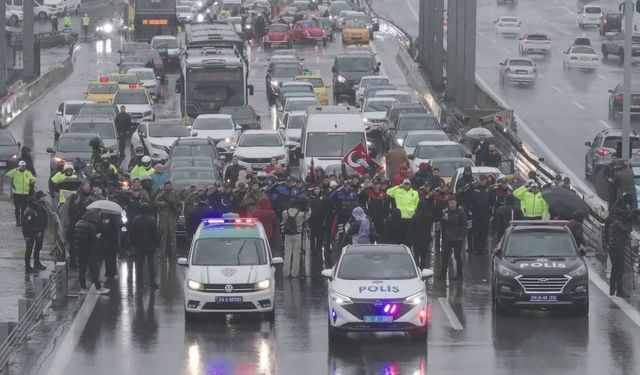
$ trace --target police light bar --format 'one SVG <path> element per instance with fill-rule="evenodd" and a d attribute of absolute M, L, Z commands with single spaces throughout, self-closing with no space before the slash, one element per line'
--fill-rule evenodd
<path fill-rule="evenodd" d="M 569 224 L 569 221 L 565 220 L 512 220 L 510 222 L 510 226 L 565 226 Z"/>
<path fill-rule="evenodd" d="M 109 77 L 105 76 L 100 76 L 99 78 L 99 82 L 103 83 L 108 82 L 109 82 Z"/>
<path fill-rule="evenodd" d="M 236 224 L 247 224 L 252 225 L 257 223 L 257 219 L 253 218 L 205 218 L 201 221 L 206 225 L 213 225 Z"/>
<path fill-rule="evenodd" d="M 130 83 L 129 86 L 129 88 L 134 89 L 137 87 L 137 84 L 133 83 Z"/>

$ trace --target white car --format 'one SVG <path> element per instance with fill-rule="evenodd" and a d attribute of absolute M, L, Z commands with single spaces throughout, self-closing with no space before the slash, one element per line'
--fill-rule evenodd
<path fill-rule="evenodd" d="M 190 23 L 192 20 L 194 15 L 194 11 L 191 5 L 177 5 L 176 8 L 176 14 L 179 21 L 179 22 L 184 23 Z"/>
<path fill-rule="evenodd" d="M 520 21 L 518 17 L 512 16 L 500 16 L 495 22 L 494 20 L 495 25 L 495 29 L 497 34 L 506 35 L 515 35 L 520 34 L 522 22 Z"/>
<path fill-rule="evenodd" d="M 132 120 L 132 123 L 138 124 L 144 121 L 155 121 L 155 116 L 153 106 L 153 101 L 146 90 L 138 89 L 119 89 L 113 99 L 113 104 L 119 108 L 124 105 Z"/>
<path fill-rule="evenodd" d="M 169 62 L 178 62 L 180 53 L 180 48 L 178 44 L 177 36 L 167 35 L 155 35 L 151 40 L 150 44 L 153 49 L 159 52 L 163 52 L 166 51 L 168 56 Z"/>
<path fill-rule="evenodd" d="M 282 130 L 285 141 L 286 146 L 291 150 L 296 148 L 300 146 L 301 131 L 305 121 L 306 117 L 306 111 L 292 111 L 284 114 L 280 125 L 280 129 Z"/>
<path fill-rule="evenodd" d="M 11 26 L 16 26 L 23 21 L 24 15 L 23 17 L 23 13 L 21 9 L 9 9 L 7 8 L 5 13 L 6 19 L 7 24 Z"/>
<path fill-rule="evenodd" d="M 378 86 L 383 85 L 392 85 L 389 78 L 386 76 L 378 76 L 374 75 L 372 76 L 363 76 L 360 81 L 358 85 L 354 86 L 356 98 L 356 105 L 361 105 L 365 99 L 363 97 L 366 87 L 372 85 Z"/>
<path fill-rule="evenodd" d="M 404 139 L 401 143 L 403 146 L 405 151 L 409 157 L 413 156 L 416 147 L 420 142 L 427 141 L 448 141 L 449 139 L 447 135 L 444 131 L 440 130 L 417 130 L 407 132 Z"/>
<path fill-rule="evenodd" d="M 275 288 L 275 265 L 283 263 L 283 258 L 272 257 L 266 234 L 262 225 L 257 219 L 251 218 L 220 219 L 208 218 L 201 223 L 193 237 L 188 258 L 178 258 L 178 264 L 186 267 L 184 285 L 185 320 L 189 321 L 195 316 L 210 313 L 236 314 L 241 313 L 261 313 L 269 320 L 273 321 L 275 304 L 274 292 Z"/>
<path fill-rule="evenodd" d="M 397 102 L 402 103 L 412 103 L 412 99 L 409 93 L 401 90 L 382 90 L 375 92 L 374 97 L 375 98 L 383 97 L 388 98 L 394 98 Z"/>
<path fill-rule="evenodd" d="M 468 155 L 459 143 L 451 141 L 423 141 L 418 143 L 414 151 L 412 160 L 411 161 L 411 166 L 414 172 L 418 171 L 420 164 L 424 162 L 429 163 L 434 159 L 445 158 L 451 158 L 458 157 L 463 158 Z"/>
<path fill-rule="evenodd" d="M 602 19 L 604 15 L 601 7 L 597 5 L 584 5 L 581 11 L 578 12 L 578 23 L 580 28 L 584 28 L 586 26 L 599 26 Z"/>
<path fill-rule="evenodd" d="M 179 120 L 162 120 L 153 122 L 144 122 L 140 124 L 132 135 L 131 142 L 132 155 L 136 145 L 143 145 L 147 154 L 151 157 L 154 163 L 167 159 L 172 146 L 175 140 L 182 137 L 190 137 L 191 135 L 187 127 L 182 124 Z"/>
<path fill-rule="evenodd" d="M 302 111 L 306 110 L 307 107 L 312 106 L 321 106 L 314 94 L 313 96 L 295 97 L 288 98 L 284 104 L 283 112 Z"/>
<path fill-rule="evenodd" d="M 563 65 L 564 69 L 568 70 L 576 68 L 581 69 L 596 70 L 599 64 L 599 57 L 595 50 L 591 46 L 576 45 L 568 48 L 564 53 L 564 61 Z"/>
<path fill-rule="evenodd" d="M 225 114 L 201 114 L 196 118 L 191 126 L 192 133 L 197 135 L 198 138 L 210 138 L 215 142 L 219 152 L 222 154 L 231 154 L 235 150 L 235 146 L 241 133 L 241 127 L 236 125 L 233 120 L 231 115 Z"/>
<path fill-rule="evenodd" d="M 501 85 L 508 83 L 514 83 L 521 84 L 523 83 L 532 85 L 535 81 L 537 77 L 537 71 L 535 62 L 529 58 L 519 57 L 521 58 L 507 58 L 505 61 L 500 63 L 500 81 Z"/>
<path fill-rule="evenodd" d="M 380 131 L 385 121 L 387 113 L 392 104 L 397 102 L 396 98 L 386 97 L 373 97 L 375 98 L 370 98 L 365 101 L 361 108 L 363 119 L 367 133 Z"/>
<path fill-rule="evenodd" d="M 44 0 L 44 5 L 50 5 L 55 6 L 56 10 L 58 14 L 65 15 L 73 13 L 77 15 L 80 14 L 81 8 L 81 0 Z"/>
<path fill-rule="evenodd" d="M 150 96 L 155 100 L 160 99 L 160 85 L 159 81 L 154 72 L 152 68 L 131 68 L 126 72 L 129 73 L 136 74 L 140 83 L 145 89 Z"/>
<path fill-rule="evenodd" d="M 34 0 L 32 0 L 34 4 L 33 5 L 34 16 L 42 20 L 47 20 L 57 16 L 58 11 L 56 5 L 46 4 L 41 4 Z M 12 10 L 23 11 L 23 0 L 6 0 L 6 9 Z"/>
<path fill-rule="evenodd" d="M 55 141 L 59 138 L 60 134 L 64 133 L 67 129 L 68 125 L 72 119 L 78 112 L 82 105 L 86 103 L 93 103 L 92 101 L 84 100 L 67 100 L 60 103 L 56 111 L 55 117 L 53 121 Z"/>
<path fill-rule="evenodd" d="M 527 34 L 520 38 L 519 48 L 519 52 L 520 56 L 533 54 L 551 55 L 551 39 L 547 35 L 543 34 Z"/>
<path fill-rule="evenodd" d="M 239 160 L 239 164 L 246 168 L 257 172 L 262 170 L 268 166 L 272 158 L 274 158 L 287 169 L 289 162 L 289 151 L 279 131 L 275 130 L 246 130 L 240 137 L 234 154 Z"/>
<path fill-rule="evenodd" d="M 425 280 L 433 276 L 433 271 L 429 269 L 419 270 L 415 263 L 410 249 L 403 245 L 384 245 L 350 245 L 343 248 L 340 259 L 334 268 L 322 270 L 322 275 L 328 279 L 328 338 L 330 342 L 338 342 L 346 338 L 347 332 L 407 332 L 412 339 L 422 341 L 426 340 L 430 315 Z"/>

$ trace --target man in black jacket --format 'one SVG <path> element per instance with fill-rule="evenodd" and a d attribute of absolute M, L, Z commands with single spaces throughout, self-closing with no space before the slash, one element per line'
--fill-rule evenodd
<path fill-rule="evenodd" d="M 118 133 L 119 148 L 120 156 L 121 160 L 124 159 L 125 151 L 125 142 L 128 137 L 129 131 L 132 125 L 132 121 L 130 115 L 126 112 L 126 108 L 124 105 L 120 107 L 120 112 L 116 115 L 115 120 L 116 129 Z"/>
<path fill-rule="evenodd" d="M 86 274 L 88 268 L 92 281 L 96 288 L 96 294 L 105 294 L 109 293 L 109 289 L 105 288 L 100 284 L 99 277 L 99 268 L 101 257 L 98 245 L 98 239 L 102 236 L 100 219 L 102 214 L 101 210 L 87 210 L 76 224 L 74 228 L 74 247 L 77 253 L 79 264 L 79 280 L 81 288 L 80 294 L 87 294 Z"/>
<path fill-rule="evenodd" d="M 470 251 L 475 250 L 476 253 L 481 254 L 487 253 L 487 241 L 489 225 L 493 207 L 495 204 L 495 196 L 493 190 L 487 186 L 487 177 L 484 175 L 480 175 L 478 185 L 471 191 L 472 199 L 472 219 L 473 241 L 474 249 L 469 249 Z"/>
<path fill-rule="evenodd" d="M 239 171 L 246 169 L 239 164 L 239 159 L 237 156 L 233 156 L 231 165 L 228 165 L 224 173 L 224 181 L 231 183 L 235 187 L 237 181 L 239 176 Z"/>
<path fill-rule="evenodd" d="M 443 212 L 441 221 L 442 233 L 442 258 L 440 279 L 446 280 L 451 254 L 453 253 L 456 260 L 457 270 L 455 279 L 461 280 L 463 275 L 462 248 L 466 232 L 467 224 L 466 214 L 462 208 L 458 207 L 458 203 L 456 198 L 450 198 L 448 202 L 448 207 Z"/>
<path fill-rule="evenodd" d="M 609 254 L 612 266 L 610 280 L 610 295 L 615 295 L 625 298 L 626 294 L 623 288 L 623 279 L 625 268 L 625 248 L 629 245 L 630 233 L 632 229 L 631 222 L 631 211 L 625 209 L 613 208 L 610 215 L 607 219 L 608 223 L 609 241 Z"/>
<path fill-rule="evenodd" d="M 160 237 L 156 219 L 151 215 L 152 211 L 150 204 L 145 203 L 140 206 L 140 214 L 135 217 L 132 222 L 130 236 L 132 246 L 135 248 L 136 261 L 136 278 L 138 286 L 142 285 L 142 278 L 145 259 L 149 270 L 150 287 L 157 288 L 155 272 L 155 266 L 156 250 L 160 243 Z"/>
<path fill-rule="evenodd" d="M 22 231 L 26 243 L 25 260 L 25 272 L 30 273 L 39 270 L 45 270 L 46 266 L 42 265 L 39 258 L 43 243 L 44 232 L 47 226 L 48 222 L 47 212 L 43 205 L 45 204 L 44 199 L 45 195 L 42 191 L 38 191 L 35 195 L 34 199 L 30 202 L 23 215 L 22 222 Z M 30 261 L 32 254 L 34 262 L 32 268 Z"/>
<path fill-rule="evenodd" d="M 504 204 L 498 208 L 495 212 L 494 216 L 493 225 L 496 235 L 496 241 L 500 240 L 509 226 L 511 220 L 523 220 L 523 216 L 522 212 L 516 205 L 516 201 L 514 195 L 508 194 L 505 198 Z"/>

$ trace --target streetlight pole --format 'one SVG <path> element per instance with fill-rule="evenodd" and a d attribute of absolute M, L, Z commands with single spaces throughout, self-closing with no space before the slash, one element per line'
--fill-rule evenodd
<path fill-rule="evenodd" d="M 623 93 L 623 115 L 622 152 L 621 156 L 624 161 L 628 161 L 630 156 L 630 123 L 631 87 L 631 70 L 632 48 L 633 22 L 633 14 L 635 11 L 635 5 L 632 0 L 626 0 L 624 6 L 624 52 L 623 56 L 624 60 Z"/>

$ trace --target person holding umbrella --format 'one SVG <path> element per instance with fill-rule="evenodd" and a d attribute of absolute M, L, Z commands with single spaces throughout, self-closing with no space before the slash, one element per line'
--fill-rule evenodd
<path fill-rule="evenodd" d="M 550 217 L 554 219 L 562 219 L 569 220 L 575 217 L 576 211 L 588 212 L 589 209 L 586 203 L 572 190 L 566 189 L 561 186 L 543 189 L 541 195 L 548 205 L 549 209 Z"/>
<path fill-rule="evenodd" d="M 74 228 L 74 237 L 73 235 L 74 247 L 77 252 L 79 264 L 79 281 L 81 289 L 80 294 L 87 294 L 86 273 L 89 269 L 90 276 L 96 288 L 96 294 L 102 295 L 109 293 L 110 290 L 102 286 L 99 280 L 99 265 L 101 257 L 99 253 L 97 243 L 102 234 L 100 228 L 100 222 L 102 214 L 102 210 L 96 208 L 95 204 L 102 201 L 97 201 L 88 206 L 87 210 L 76 224 Z"/>
<path fill-rule="evenodd" d="M 525 220 L 537 220 L 548 219 L 549 215 L 548 210 L 548 205 L 540 192 L 540 187 L 538 183 L 530 180 L 528 184 L 517 189 L 513 192 L 513 196 L 520 201 L 520 206 Z"/>

